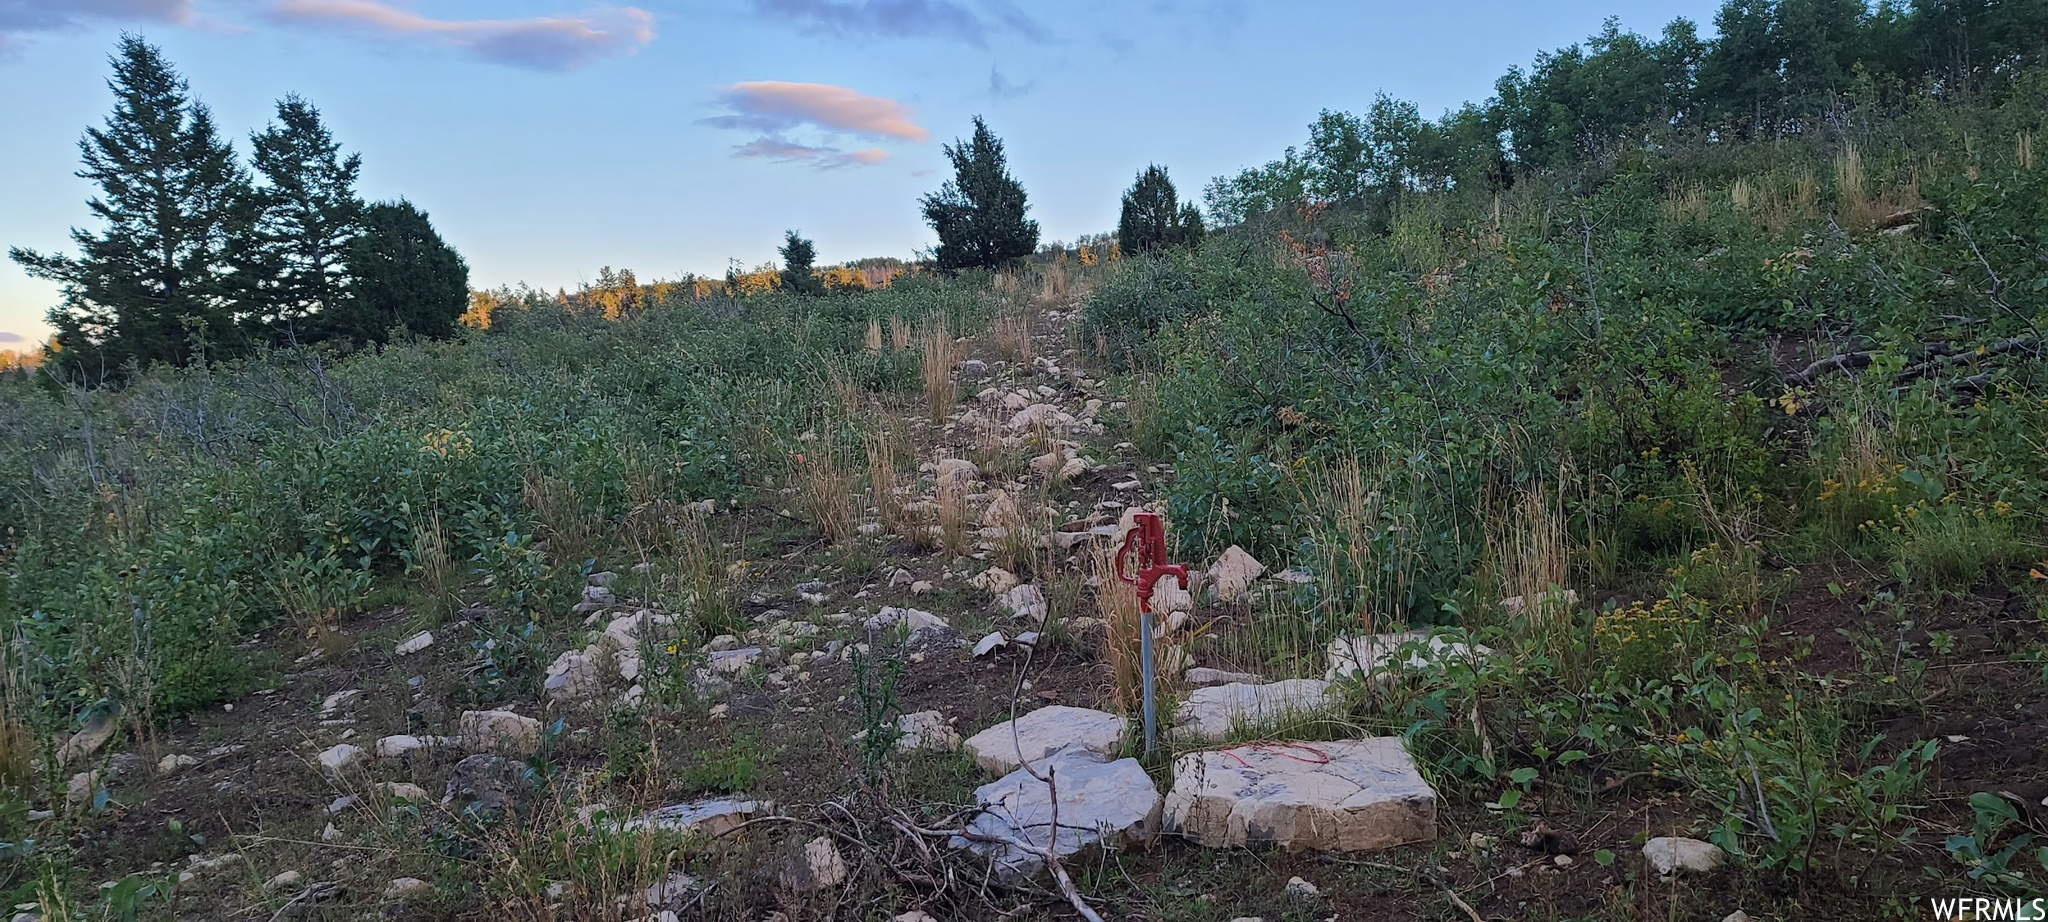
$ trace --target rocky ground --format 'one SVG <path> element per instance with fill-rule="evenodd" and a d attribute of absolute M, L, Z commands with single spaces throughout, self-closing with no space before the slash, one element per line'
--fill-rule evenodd
<path fill-rule="evenodd" d="M 852 510 L 845 537 L 820 542 L 808 506 L 832 499 L 793 483 L 730 508 L 697 504 L 718 578 L 677 595 L 658 561 L 602 561 L 561 628 L 527 631 L 480 607 L 428 626 L 400 606 L 346 621 L 309 651 L 298 635 L 257 638 L 279 665 L 271 686 L 223 708 L 173 722 L 156 738 L 80 756 L 70 804 L 47 805 L 86 816 L 73 842 L 88 872 L 116 887 L 153 887 L 143 918 L 875 919 L 1066 918 L 1196 919 L 1768 918 L 1773 896 L 1735 878 L 1681 799 L 1650 789 L 1593 803 L 1557 803 L 1532 830 L 1481 804 L 1442 799 L 1387 724 L 1358 716 L 1371 689 L 1493 652 L 1442 633 L 1359 636 L 1328 648 L 1253 648 L 1247 630 L 1262 602 L 1306 576 L 1270 570 L 1237 548 L 1198 566 L 1193 587 L 1158 598 L 1168 738 L 1147 758 L 1117 674 L 1132 631 L 1097 572 L 1102 552 L 1154 498 L 1171 468 L 1140 459 L 1124 428 L 1132 412 L 1085 367 L 1056 310 L 1032 318 L 1031 350 L 972 340 L 957 372 L 963 399 L 943 421 L 867 394 L 871 412 L 896 416 L 907 463 L 888 506 Z M 691 609 L 715 604 L 730 608 L 729 629 L 705 638 Z M 18 918 L 66 917 L 62 905 L 22 906 Z"/>

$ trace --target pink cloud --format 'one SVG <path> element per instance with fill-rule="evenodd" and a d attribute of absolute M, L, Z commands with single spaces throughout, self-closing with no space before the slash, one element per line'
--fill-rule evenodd
<path fill-rule="evenodd" d="M 921 143 L 929 138 L 928 130 L 914 123 L 909 108 L 894 100 L 863 94 L 849 88 L 825 84 L 778 81 L 754 81 L 734 84 L 723 89 L 720 99 L 734 114 L 704 119 L 704 123 L 720 127 L 772 132 L 808 125 L 827 131 L 872 138 L 903 140 Z"/>
<path fill-rule="evenodd" d="M 374 0 L 275 0 L 268 14 L 275 20 L 304 25 L 335 25 L 385 37 L 418 39 L 463 49 L 483 59 L 507 65 L 544 70 L 566 70 L 606 57 L 632 54 L 654 39 L 653 15 L 639 8 L 602 6 L 582 14 L 506 19 L 445 20 L 430 18 Z"/>

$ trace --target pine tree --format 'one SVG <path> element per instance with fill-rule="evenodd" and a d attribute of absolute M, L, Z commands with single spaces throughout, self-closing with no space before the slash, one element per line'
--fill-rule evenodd
<path fill-rule="evenodd" d="M 945 145 L 944 152 L 955 169 L 955 178 L 921 199 L 924 215 L 940 239 L 935 259 L 941 271 L 994 267 L 1031 254 L 1037 249 L 1039 225 L 1025 217 L 1028 207 L 1023 187 L 1008 174 L 1003 145 L 978 115 L 972 140 Z"/>
<path fill-rule="evenodd" d="M 803 237 L 795 230 L 786 231 L 784 244 L 778 250 L 783 262 L 781 282 L 784 289 L 793 293 L 807 295 L 823 294 L 824 289 L 823 282 L 813 272 L 816 254 L 813 242 Z"/>
<path fill-rule="evenodd" d="M 394 203 L 376 203 L 364 209 L 361 233 L 349 241 L 344 255 L 347 268 L 347 298 L 325 313 L 317 326 L 322 335 L 350 338 L 358 342 L 386 342 L 392 329 L 401 328 L 415 335 L 438 338 L 453 335 L 457 320 L 468 307 L 468 268 L 461 256 L 441 239 L 426 214 L 405 200 Z"/>
<path fill-rule="evenodd" d="M 63 301 L 49 313 L 65 361 L 94 377 L 114 373 L 127 364 L 181 363 L 197 357 L 194 343 L 232 351 L 239 343 L 227 286 L 229 241 L 244 228 L 247 181 L 229 142 L 218 135 L 208 108 L 191 97 L 188 85 L 156 48 L 133 36 L 124 36 L 113 59 L 114 75 L 108 82 L 118 101 L 104 128 L 91 128 L 80 142 L 84 167 L 76 174 L 95 183 L 101 191 L 87 206 L 105 225 L 99 232 L 72 229 L 79 255 L 45 254 L 14 247 L 9 255 L 33 276 L 61 283 Z"/>
<path fill-rule="evenodd" d="M 252 195 L 257 223 L 245 246 L 238 249 L 236 260 L 246 324 L 280 342 L 296 342 L 310 334 L 308 320 L 343 303 L 346 297 L 345 249 L 360 229 L 364 206 L 353 189 L 361 167 L 359 154 L 344 158 L 315 107 L 294 95 L 277 102 L 277 122 L 252 137 L 254 166 L 266 183 Z"/>
<path fill-rule="evenodd" d="M 1165 169 L 1151 164 L 1139 174 L 1133 186 L 1124 194 L 1117 234 L 1120 248 L 1124 253 L 1135 254 L 1198 244 L 1203 233 L 1202 217 L 1193 205 L 1179 203 L 1177 191 Z"/>

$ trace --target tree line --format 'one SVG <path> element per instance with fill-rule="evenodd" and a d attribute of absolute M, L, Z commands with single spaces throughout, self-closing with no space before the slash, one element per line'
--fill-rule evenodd
<path fill-rule="evenodd" d="M 209 113 L 157 47 L 126 35 L 112 59 L 115 107 L 103 127 L 89 129 L 80 143 L 84 177 L 100 190 L 87 204 L 100 230 L 72 229 L 76 254 L 41 253 L 15 246 L 8 254 L 31 275 L 61 284 L 61 302 L 50 310 L 55 362 L 92 380 L 112 380 L 157 362 L 177 364 L 241 354 L 262 346 L 332 341 L 360 344 L 386 341 L 398 329 L 425 336 L 448 336 L 468 302 L 468 266 L 440 237 L 425 214 L 407 201 L 365 203 L 354 190 L 361 167 L 360 155 L 344 155 L 312 104 L 292 94 L 277 102 L 274 122 L 251 136 L 251 165 L 245 168 Z"/>
<path fill-rule="evenodd" d="M 1540 54 L 1529 68 L 1514 67 L 1496 81 L 1494 96 L 1427 121 L 1414 103 L 1380 94 L 1363 115 L 1325 110 L 1312 126 L 1306 147 L 1287 149 L 1279 160 L 1211 182 L 1205 196 L 1212 220 L 1235 224 L 1309 199 L 1327 202 L 1382 220 L 1405 191 L 1510 187 L 1519 176 L 1603 160 L 1626 148 L 1688 140 L 1711 142 L 1789 137 L 1825 130 L 1855 110 L 1894 110 L 1917 102 L 1984 103 L 2023 88 L 2048 58 L 2048 0 L 1884 0 L 1874 7 L 1860 0 L 1727 0 L 1714 17 L 1715 39 L 1703 40 L 1695 23 L 1677 18 L 1655 39 L 1622 30 L 1614 18 L 1584 43 Z"/>

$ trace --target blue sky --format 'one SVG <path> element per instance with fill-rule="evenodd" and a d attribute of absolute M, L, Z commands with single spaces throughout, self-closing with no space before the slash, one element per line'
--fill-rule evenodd
<path fill-rule="evenodd" d="M 78 137 L 110 110 L 106 58 L 123 29 L 161 45 L 247 155 L 247 135 L 268 121 L 275 98 L 296 91 L 318 105 L 344 148 L 363 154 L 362 194 L 371 199 L 406 197 L 423 208 L 472 265 L 472 283 L 574 288 L 606 266 L 631 268 L 644 279 L 770 262 L 785 227 L 815 239 L 821 262 L 911 253 L 933 242 L 915 200 L 944 180 L 941 144 L 967 133 L 971 116 L 982 113 L 1002 138 L 1048 240 L 1114 229 L 1120 192 L 1149 161 L 1166 165 L 1187 196 L 1215 176 L 1274 159 L 1323 108 L 1362 110 L 1379 90 L 1416 101 L 1428 116 L 1486 94 L 1505 68 L 1593 33 L 1608 14 L 1649 35 L 1680 14 L 1706 26 L 1717 3 L 1706 0 L 1635 0 L 1368 2 L 896 0 L 645 0 L 607 5 L 558 0 L 0 0 L 0 244 L 65 251 L 92 188 L 76 178 Z M 0 349 L 43 336 L 56 289 L 0 261 Z"/>

